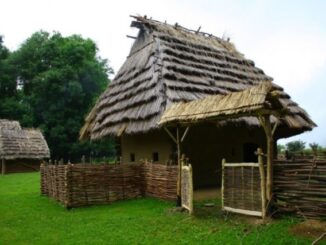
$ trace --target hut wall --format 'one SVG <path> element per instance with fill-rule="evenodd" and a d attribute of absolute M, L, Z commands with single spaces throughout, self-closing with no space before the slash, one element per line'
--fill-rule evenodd
<path fill-rule="evenodd" d="M 146 134 L 131 135 L 123 136 L 121 139 L 121 150 L 122 162 L 126 163 L 149 161 L 164 163 L 169 162 L 173 148 L 174 144 L 170 139 L 166 132 L 157 130 Z M 154 153 L 158 153 L 158 161 L 154 161 L 153 157 Z M 135 157 L 132 160 L 132 154 Z"/>
<path fill-rule="evenodd" d="M 265 149 L 265 138 L 263 130 L 260 128 L 245 128 L 240 126 L 238 127 L 233 126 L 217 127 L 212 124 L 202 124 L 190 128 L 189 132 L 182 145 L 182 152 L 185 153 L 193 167 L 193 174 L 194 188 L 208 187 L 213 186 L 221 186 L 221 164 L 223 157 L 229 162 L 245 162 L 244 144 L 254 144 Z"/>
<path fill-rule="evenodd" d="M 255 127 L 249 128 L 242 125 L 229 125 L 221 127 L 217 127 L 213 124 L 206 124 L 200 124 L 191 127 L 181 146 L 181 152 L 185 154 L 188 158 L 193 167 L 193 174 L 194 188 L 220 186 L 221 182 L 221 162 L 224 157 L 229 162 L 245 162 L 244 145 L 249 143 L 265 149 L 265 137 L 263 129 Z M 166 163 L 175 159 L 176 146 L 164 130 L 151 132 L 146 134 L 123 136 L 121 140 L 121 146 L 122 162 L 127 163 L 132 163 L 131 155 L 134 154 L 134 161 L 137 162 L 153 160 L 153 153 L 157 152 L 159 156 L 159 163 Z M 256 150 L 255 146 L 252 153 Z"/>
<path fill-rule="evenodd" d="M 41 160 L 22 159 L 19 159 L 15 160 L 6 160 L 6 173 L 16 173 L 31 172 L 35 172 L 40 170 L 40 168 Z M 2 170 L 2 165 L 0 163 L 0 174 Z"/>

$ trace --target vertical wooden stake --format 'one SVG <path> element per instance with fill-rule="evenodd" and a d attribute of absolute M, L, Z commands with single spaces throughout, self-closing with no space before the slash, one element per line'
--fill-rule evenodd
<path fill-rule="evenodd" d="M 177 149 L 178 167 L 178 172 L 177 189 L 177 206 L 181 206 L 181 173 L 182 169 L 181 162 L 181 149 L 180 142 L 179 127 L 177 127 L 177 145 Z"/>
<path fill-rule="evenodd" d="M 224 173 L 225 163 L 226 161 L 223 157 L 222 162 L 222 176 L 221 191 L 221 203 L 222 201 L 221 207 L 222 205 L 222 211 L 224 208 Z"/>
<path fill-rule="evenodd" d="M 193 180 L 192 175 L 193 177 L 192 172 L 192 166 L 193 165 L 189 164 L 189 177 L 188 182 L 189 180 L 188 184 L 190 193 L 189 194 L 189 213 L 190 215 L 193 214 Z"/>
<path fill-rule="evenodd" d="M 265 219 L 266 215 L 266 194 L 265 187 L 266 189 L 265 179 L 265 175 L 263 161 L 262 151 L 259 147 L 257 151 L 258 155 L 258 161 L 259 165 L 260 179 L 261 195 L 262 203 L 262 218 Z"/>
<path fill-rule="evenodd" d="M 251 170 L 251 196 L 252 208 L 254 211 L 254 167 L 252 167 Z"/>
<path fill-rule="evenodd" d="M 2 159 L 2 175 L 5 175 L 6 171 L 6 168 L 5 159 Z"/>

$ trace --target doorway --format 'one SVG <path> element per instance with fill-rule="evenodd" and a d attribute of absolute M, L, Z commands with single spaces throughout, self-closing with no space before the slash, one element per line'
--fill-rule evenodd
<path fill-rule="evenodd" d="M 250 162 L 254 163 L 258 162 L 258 157 L 255 153 L 256 151 L 259 147 L 259 145 L 254 143 L 245 143 L 243 146 L 243 162 Z"/>

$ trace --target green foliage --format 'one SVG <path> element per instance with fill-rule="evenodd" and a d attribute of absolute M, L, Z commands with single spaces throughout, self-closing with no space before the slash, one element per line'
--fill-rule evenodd
<path fill-rule="evenodd" d="M 301 152 L 305 149 L 305 145 L 306 143 L 300 140 L 296 140 L 298 141 L 292 141 L 286 144 L 286 149 L 291 153 Z"/>
<path fill-rule="evenodd" d="M 7 99 L 0 107 L 0 117 L 19 120 L 23 126 L 32 127 L 40 127 L 43 131 L 50 148 L 52 158 L 76 161 L 84 154 L 88 155 L 93 151 L 98 151 L 99 144 L 83 143 L 78 142 L 79 131 L 83 124 L 85 117 L 95 102 L 100 93 L 106 88 L 109 82 L 108 74 L 112 73 L 112 69 L 107 65 L 107 61 L 98 57 L 96 44 L 91 39 L 85 39 L 77 35 L 62 37 L 60 33 L 49 34 L 43 31 L 35 33 L 23 43 L 21 47 L 10 55 L 4 50 L 6 64 L 2 67 L 8 67 L 10 75 L 7 79 L 1 78 L 1 94 L 7 94 Z M 114 154 L 112 141 L 108 140 L 104 144 L 108 151 L 102 154 Z"/>
<path fill-rule="evenodd" d="M 202 212 L 190 217 L 187 213 L 182 213 L 173 211 L 175 204 L 171 202 L 165 202 L 148 198 L 117 202 L 113 204 L 66 210 L 53 200 L 39 194 L 39 172 L 30 174 L 13 174 L 0 177 L 0 244 L 299 244 L 311 244 L 312 239 L 299 238 L 289 233 L 289 228 L 299 221 L 289 217 L 262 224 L 253 218 L 243 217 L 239 215 L 224 215 L 218 206 L 212 213 L 210 208 L 204 208 L 201 203 L 195 204 L 197 208 L 203 208 Z M 217 198 L 214 203 L 221 203 Z"/>
<path fill-rule="evenodd" d="M 311 143 L 310 142 L 309 146 L 313 151 L 317 151 L 320 147 L 321 146 L 317 143 L 313 143 L 315 142 Z"/>
<path fill-rule="evenodd" d="M 28 109 L 24 103 L 23 104 L 22 93 L 17 88 L 17 83 L 15 78 L 13 65 L 11 64 L 10 59 L 11 54 L 9 50 L 3 45 L 3 41 L 0 35 L 0 118 L 9 118 L 18 120 Z"/>
<path fill-rule="evenodd" d="M 283 153 L 286 149 L 285 145 L 277 144 L 277 150 L 278 154 Z"/>

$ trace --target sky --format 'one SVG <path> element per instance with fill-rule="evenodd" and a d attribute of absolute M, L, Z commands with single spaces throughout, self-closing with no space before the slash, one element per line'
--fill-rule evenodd
<path fill-rule="evenodd" d="M 226 35 L 246 57 L 255 61 L 256 66 L 261 68 L 291 95 L 292 99 L 307 111 L 313 120 L 319 126 L 312 131 L 279 142 L 283 143 L 299 139 L 308 143 L 316 142 L 326 147 L 326 108 L 325 104 L 326 85 L 326 1 L 274 0 L 231 0 L 227 1 L 211 0 L 159 0 L 139 0 L 135 1 L 119 0 L 115 1 L 97 0 L 2 0 L 0 11 L 0 35 L 4 35 L 4 43 L 10 50 L 15 50 L 33 33 L 40 30 L 51 32 L 56 30 L 65 36 L 79 34 L 86 38 L 90 38 L 97 43 L 100 56 L 109 60 L 110 65 L 116 73 L 129 53 L 133 41 L 125 35 L 136 36 L 137 30 L 130 27 L 131 20 L 130 15 L 146 15 L 160 21 L 166 21 L 171 24 L 177 23 L 191 29 L 196 29 L 201 25 L 201 30 L 221 37 Z"/>

